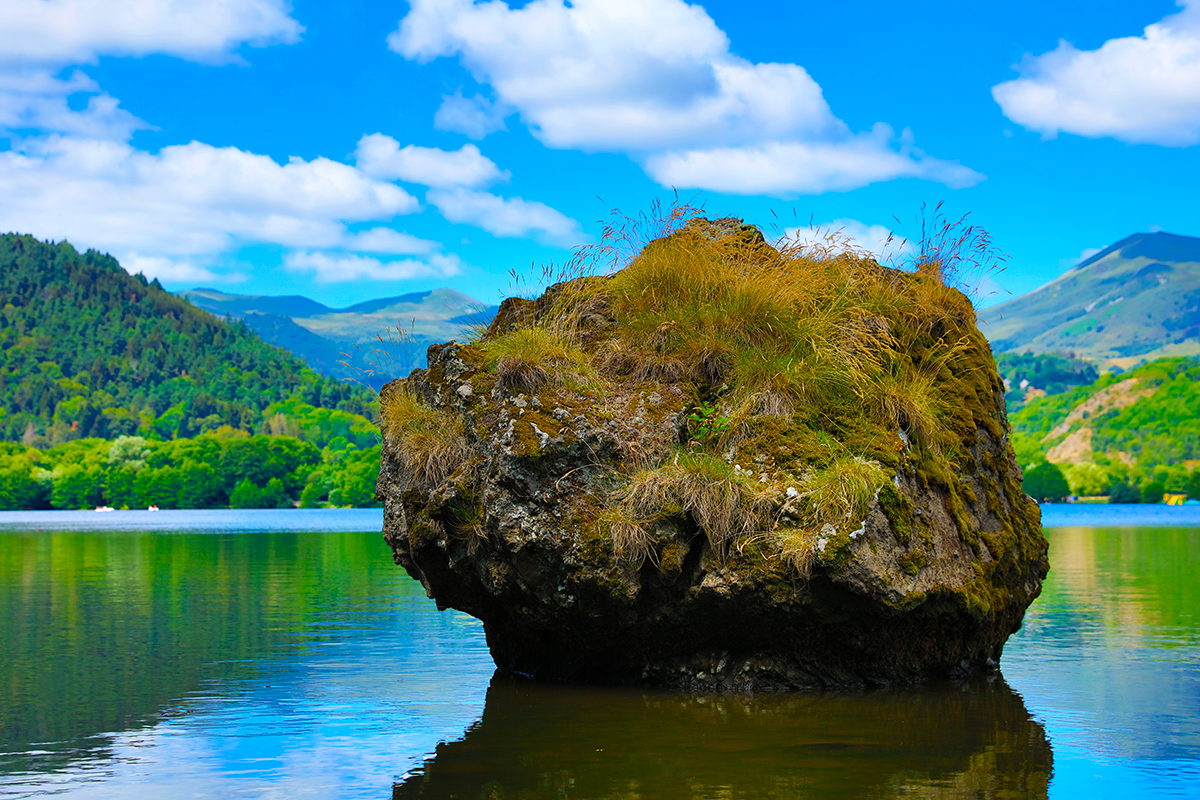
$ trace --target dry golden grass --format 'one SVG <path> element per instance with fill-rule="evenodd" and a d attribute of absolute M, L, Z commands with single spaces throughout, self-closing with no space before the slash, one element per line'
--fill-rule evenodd
<path fill-rule="evenodd" d="M 585 383 L 596 375 L 588 357 L 572 340 L 571 334 L 558 327 L 536 326 L 516 329 L 493 339 L 485 340 L 481 345 L 489 366 L 495 369 L 501 388 L 511 391 L 536 392 L 549 382 L 573 381 L 577 383 Z"/>
<path fill-rule="evenodd" d="M 809 503 L 810 522 L 813 526 L 827 524 L 836 526 L 861 522 L 867 514 L 878 490 L 889 478 L 879 463 L 856 456 L 847 456 L 834 461 L 824 468 L 807 473 L 802 479 L 798 488 L 799 496 Z"/>
<path fill-rule="evenodd" d="M 835 234 L 817 243 L 783 240 L 770 246 L 756 230 L 730 220 L 704 221 L 692 207 L 678 206 L 611 225 L 599 245 L 582 250 L 558 272 L 543 270 L 543 283 L 557 281 L 518 327 L 483 335 L 478 344 L 501 389 L 533 393 L 555 383 L 590 392 L 603 404 L 611 389 L 660 382 L 679 385 L 729 424 L 660 463 L 630 457 L 613 504 L 597 521 L 611 533 L 616 552 L 639 561 L 652 554 L 654 522 L 674 515 L 692 519 L 719 553 L 759 535 L 773 536 L 783 554 L 803 572 L 815 557 L 816 530 L 862 521 L 889 472 L 878 462 L 894 463 L 901 434 L 919 452 L 942 458 L 958 446 L 947 421 L 953 410 L 954 376 L 987 360 L 978 339 L 953 338 L 974 324 L 972 303 L 952 286 L 959 272 L 986 269 L 995 253 L 985 232 L 934 215 L 907 269 L 884 268 L 867 254 L 846 249 Z M 414 400 L 401 395 L 384 407 L 385 431 L 421 487 L 434 485 L 456 469 L 463 459 L 461 423 L 434 418 Z M 789 466 L 804 518 L 793 528 L 777 526 L 784 486 L 757 481 L 728 462 L 742 445 L 752 446 L 769 420 L 815 441 L 794 449 L 798 462 Z"/>
<path fill-rule="evenodd" d="M 381 426 L 385 442 L 393 447 L 403 467 L 403 479 L 408 487 L 428 492 L 441 485 L 466 460 L 466 447 L 462 421 L 456 416 L 435 411 L 405 389 L 401 388 L 383 393 L 380 402 Z"/>
<path fill-rule="evenodd" d="M 631 476 L 620 503 L 620 516 L 625 527 L 618 533 L 614 525 L 614 544 L 619 540 L 628 545 L 636 545 L 643 540 L 645 526 L 655 519 L 681 514 L 689 515 L 704 533 L 715 550 L 722 553 L 731 542 L 736 543 L 761 530 L 770 505 L 767 493 L 747 476 L 736 471 L 721 459 L 706 453 L 683 452 L 659 467 L 640 470 Z"/>

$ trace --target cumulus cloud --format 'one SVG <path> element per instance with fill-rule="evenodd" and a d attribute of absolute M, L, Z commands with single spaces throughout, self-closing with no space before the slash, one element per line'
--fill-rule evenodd
<path fill-rule="evenodd" d="M 1145 28 L 1143 35 L 1110 39 L 1096 50 L 1079 50 L 1064 40 L 1053 50 L 1038 56 L 1027 55 L 1016 67 L 1021 77 L 993 86 L 992 93 L 1007 118 L 1050 139 L 1062 131 L 1089 137 L 1111 137 L 1129 143 L 1187 146 L 1200 143 L 1200 1 L 1180 0 L 1185 9 Z"/>
<path fill-rule="evenodd" d="M 72 64 L 93 62 L 99 55 L 143 56 L 154 52 L 202 62 L 226 62 L 234 59 L 233 50 L 245 42 L 257 46 L 297 42 L 304 28 L 290 16 L 287 0 L 6 0 L 0 20 L 0 64 Z"/>
<path fill-rule="evenodd" d="M 828 249 L 836 252 L 851 251 L 868 253 L 882 263 L 888 263 L 916 252 L 913 244 L 884 225 L 864 223 L 850 218 L 840 218 L 831 222 L 785 229 L 785 238 L 794 243 Z"/>
<path fill-rule="evenodd" d="M 342 249 L 398 255 L 421 255 L 431 253 L 439 249 L 440 243 L 419 238 L 390 228 L 378 227 L 345 236 L 342 243 Z"/>
<path fill-rule="evenodd" d="M 359 141 L 357 167 L 322 158 L 284 162 L 233 147 L 220 148 L 197 142 L 164 147 L 157 154 L 138 150 L 128 143 L 135 131 L 154 127 L 125 109 L 83 71 L 62 69 L 106 56 L 168 55 L 203 63 L 239 62 L 239 47 L 297 42 L 303 29 L 291 16 L 288 0 L 8 0 L 0 17 L 0 134 L 9 136 L 12 149 L 0 153 L 0 227 L 110 251 L 134 271 L 172 281 L 211 281 L 239 277 L 204 267 L 247 244 L 270 244 L 301 250 L 286 265 L 328 281 L 356 278 L 390 280 L 427 275 L 452 275 L 458 268 L 457 258 L 440 252 L 442 245 L 390 228 L 392 218 L 420 210 L 417 199 L 392 181 L 401 180 L 443 189 L 477 189 L 510 178 L 472 144 L 453 151 L 401 145 L 380 133 Z M 542 204 L 496 198 L 492 209 L 466 195 L 449 205 L 461 220 L 478 219 L 495 231 L 525 230 L 552 240 L 576 224 Z M 473 98 L 476 120 L 447 118 L 446 125 L 493 129 L 504 113 L 486 100 Z M 420 257 L 391 261 L 386 256 Z"/>
<path fill-rule="evenodd" d="M 239 274 L 228 274 L 220 275 L 186 260 L 176 260 L 154 256 L 148 256 L 133 252 L 125 254 L 120 260 L 122 267 L 131 274 L 142 274 L 148 278 L 156 278 L 162 281 L 195 282 L 212 282 L 236 280 L 245 277 Z"/>
<path fill-rule="evenodd" d="M 474 225 L 498 237 L 534 237 L 549 243 L 567 247 L 582 243 L 584 236 L 577 222 L 543 203 L 514 198 L 506 198 L 486 192 L 460 188 L 450 189 L 431 189 L 426 196 L 427 201 L 436 207 L 448 221 Z"/>
<path fill-rule="evenodd" d="M 57 136 L 19 143 L 16 150 L 0 153 L 0 229 L 32 232 L 43 237 L 68 239 L 83 246 L 107 250 L 121 257 L 134 252 L 168 258 L 221 253 L 240 243 L 272 243 L 290 247 L 335 247 L 351 239 L 345 223 L 389 219 L 418 209 L 418 200 L 395 184 L 377 181 L 351 166 L 322 158 L 305 161 L 294 157 L 286 164 L 232 147 L 218 148 L 197 142 L 163 148 L 157 155 L 139 151 L 124 143 Z M 385 236 L 373 234 L 378 243 L 384 243 Z"/>
<path fill-rule="evenodd" d="M 677 0 L 537 0 L 515 9 L 498 0 L 413 0 L 410 11 L 387 41 L 390 49 L 419 62 L 457 56 L 479 82 L 491 85 L 501 109 L 515 109 L 538 139 L 550 147 L 626 153 L 645 164 L 649 175 L 666 184 L 678 174 L 686 185 L 734 193 L 758 193 L 761 180 L 741 181 L 734 173 L 747 162 L 757 162 L 770 152 L 790 156 L 785 178 L 774 180 L 772 194 L 792 194 L 853 186 L 908 175 L 963 184 L 983 177 L 964 168 L 920 157 L 901 142 L 854 134 L 831 111 L 818 84 L 799 64 L 753 63 L 731 53 L 729 40 L 702 7 Z M 458 96 L 448 99 L 442 118 L 454 118 L 467 101 Z M 916 166 L 896 166 L 894 162 L 908 160 Z"/>
<path fill-rule="evenodd" d="M 44 68 L 0 69 L 0 131 L 31 130 L 64 133 L 96 138 L 128 139 L 135 130 L 153 127 L 120 107 L 117 100 L 99 89 L 95 82 L 81 71 L 75 70 L 65 79 L 57 78 Z M 70 109 L 67 100 L 68 96 L 80 93 L 92 94 L 83 110 Z"/>
<path fill-rule="evenodd" d="M 165 54 L 207 63 L 237 61 L 236 48 L 243 44 L 261 45 L 296 42 L 303 29 L 290 15 L 285 0 L 43 0 L 6 0 L 0 19 L 0 132 L 27 131 L 62 133 L 94 138 L 128 139 L 135 130 L 154 127 L 125 110 L 81 71 L 75 70 L 68 79 L 55 77 L 63 66 L 93 62 L 101 55 L 132 55 Z M 69 108 L 67 96 L 80 93 L 92 94 L 82 110 Z"/>
<path fill-rule="evenodd" d="M 507 171 L 501 171 L 495 163 L 481 154 L 477 146 L 468 144 L 455 151 L 409 145 L 402 148 L 394 138 L 380 133 L 363 136 L 358 143 L 355 156 L 357 165 L 367 174 L 377 178 L 404 181 L 434 187 L 448 187 L 455 186 L 478 187 L 509 179 L 510 175 Z"/>
<path fill-rule="evenodd" d="M 464 97 L 459 89 L 454 95 L 443 96 L 442 102 L 434 116 L 434 129 L 462 133 L 473 139 L 482 139 L 490 133 L 507 129 L 504 120 L 512 110 L 483 96 Z"/>
<path fill-rule="evenodd" d="M 759 194 L 785 196 L 793 193 L 814 194 L 830 191 L 846 191 L 876 182 L 905 177 L 926 178 L 956 188 L 974 185 L 983 179 L 982 175 L 958 163 L 931 158 L 905 147 L 897 151 L 890 148 L 891 130 L 878 125 L 874 133 L 836 142 L 772 142 L 760 145 L 674 152 L 651 156 L 646 163 L 647 173 L 661 184 L 682 188 L 701 188 L 732 194 Z"/>
<path fill-rule="evenodd" d="M 456 275 L 461 270 L 461 263 L 455 255 L 434 254 L 423 260 L 410 259 L 385 261 L 379 259 L 350 254 L 319 252 L 290 253 L 285 260 L 285 267 L 293 272 L 312 273 L 320 283 L 344 282 L 362 279 L 388 281 L 405 280 L 417 278 L 442 278 Z"/>

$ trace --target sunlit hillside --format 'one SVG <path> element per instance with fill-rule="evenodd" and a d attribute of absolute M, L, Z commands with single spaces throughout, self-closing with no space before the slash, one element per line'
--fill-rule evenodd
<path fill-rule="evenodd" d="M 1032 292 L 979 313 L 980 326 L 996 352 L 1062 353 L 1126 369 L 1145 360 L 1168 356 L 1200 355 L 1200 239 L 1159 232 L 1132 235 L 1087 259 L 1052 282 Z"/>

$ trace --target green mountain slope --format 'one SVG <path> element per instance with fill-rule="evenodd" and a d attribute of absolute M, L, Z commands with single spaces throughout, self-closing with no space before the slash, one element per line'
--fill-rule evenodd
<path fill-rule="evenodd" d="M 1012 442 L 1023 467 L 1046 461 L 1063 466 L 1077 494 L 1105 494 L 1114 483 L 1144 486 L 1157 482 L 1162 484 L 1158 491 L 1184 492 L 1200 498 L 1200 411 L 1200 358 L 1163 358 L 1124 373 L 1108 372 L 1089 384 L 1054 395 L 1036 398 L 1008 418 L 1012 427 Z"/>
<path fill-rule="evenodd" d="M 250 432 L 287 424 L 272 405 L 290 401 L 356 415 L 368 414 L 372 395 L 364 388 L 320 376 L 291 354 L 267 344 L 243 324 L 223 321 L 138 276 L 130 276 L 112 257 L 92 251 L 82 254 L 66 243 L 42 242 L 27 235 L 0 235 L 0 439 L 44 446 L 91 436 L 109 439 L 137 433 L 158 439 L 190 436 L 225 426 Z"/>
<path fill-rule="evenodd" d="M 423 366 L 428 345 L 465 337 L 474 325 L 486 325 L 497 310 L 454 290 L 440 289 L 373 300 L 338 310 L 301 296 L 254 296 L 230 294 L 204 287 L 180 293 L 194 304 L 220 316 L 239 318 L 268 342 L 287 349 L 326 375 L 361 380 L 377 387 L 388 380 L 408 374 L 412 369 Z"/>
<path fill-rule="evenodd" d="M 1076 357 L 1128 368 L 1145 359 L 1200 354 L 1200 238 L 1159 233 L 1130 236 L 1084 261 L 1051 283 L 1013 300 L 979 312 L 980 326 L 996 352 L 1071 353 Z"/>

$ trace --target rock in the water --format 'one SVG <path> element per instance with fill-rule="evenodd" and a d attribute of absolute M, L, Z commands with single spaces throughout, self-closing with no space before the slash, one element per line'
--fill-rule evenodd
<path fill-rule="evenodd" d="M 927 263 L 911 273 L 881 267 L 870 259 L 769 247 L 755 230 L 728 220 L 698 221 L 650 245 L 615 275 L 559 283 L 538 300 L 507 300 L 480 343 L 431 346 L 428 368 L 384 387 L 381 398 L 385 448 L 377 495 L 385 502 L 385 534 L 396 558 L 438 603 L 479 617 L 498 667 L 538 677 L 740 691 L 904 682 L 991 669 L 1041 587 L 1049 565 L 1038 505 L 1021 492 L 1021 475 L 1008 440 L 1002 385 L 967 298 L 944 284 L 945 264 Z"/>

